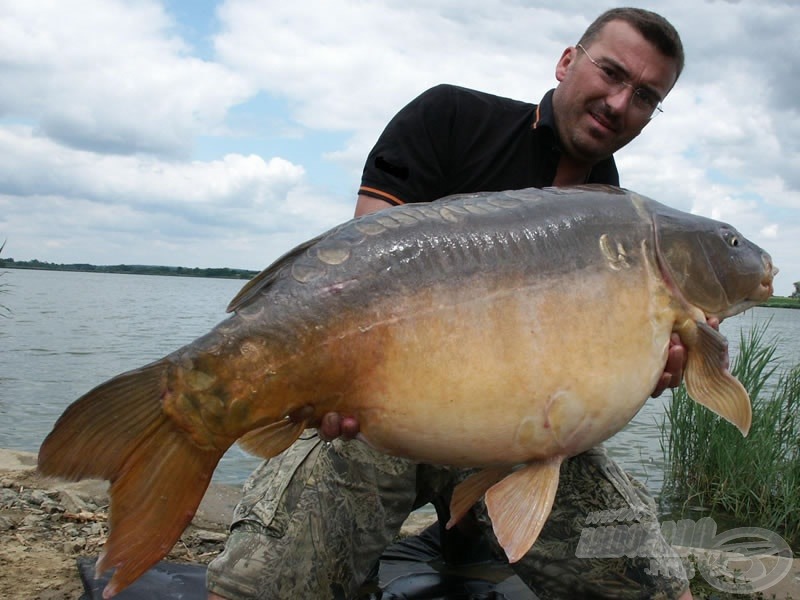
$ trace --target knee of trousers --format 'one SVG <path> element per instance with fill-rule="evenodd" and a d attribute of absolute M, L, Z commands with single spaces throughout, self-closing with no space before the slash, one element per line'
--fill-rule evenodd
<path fill-rule="evenodd" d="M 208 570 L 208 589 L 228 598 L 314 597 L 323 598 L 354 593 L 386 546 L 394 537 L 413 504 L 415 493 L 413 464 L 376 453 L 359 442 L 336 442 L 327 445 L 314 435 L 300 440 L 284 453 L 260 466 L 245 485 L 243 497 L 235 512 L 232 530 L 223 553 L 213 561 Z"/>

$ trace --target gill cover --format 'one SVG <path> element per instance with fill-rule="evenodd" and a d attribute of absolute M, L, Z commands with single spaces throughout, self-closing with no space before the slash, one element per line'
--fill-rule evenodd
<path fill-rule="evenodd" d="M 745 238 L 732 226 L 707 218 L 660 207 L 653 216 L 657 253 L 661 267 L 686 302 L 701 309 L 708 316 L 724 317 L 739 313 L 746 308 L 768 298 L 771 292 L 772 264 L 769 255 L 760 248 Z"/>

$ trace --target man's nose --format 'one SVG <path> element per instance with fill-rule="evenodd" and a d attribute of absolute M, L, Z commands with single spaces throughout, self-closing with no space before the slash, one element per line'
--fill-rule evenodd
<path fill-rule="evenodd" d="M 608 93 L 605 100 L 607 105 L 617 114 L 622 114 L 627 110 L 631 103 L 632 97 L 634 90 L 630 87 L 626 85 L 622 85 L 618 89 L 610 91 Z"/>

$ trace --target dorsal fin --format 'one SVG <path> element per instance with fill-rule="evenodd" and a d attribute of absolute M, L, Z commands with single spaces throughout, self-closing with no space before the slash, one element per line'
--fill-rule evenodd
<path fill-rule="evenodd" d="M 282 256 L 248 282 L 231 301 L 226 310 L 228 312 L 233 312 L 246 305 L 263 291 L 270 287 L 277 278 L 279 274 L 295 260 L 300 255 L 319 242 L 319 241 L 328 234 L 322 234 L 297 246 Z"/>

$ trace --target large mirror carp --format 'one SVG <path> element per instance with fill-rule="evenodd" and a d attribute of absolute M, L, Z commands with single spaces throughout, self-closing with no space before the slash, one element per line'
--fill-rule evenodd
<path fill-rule="evenodd" d="M 353 219 L 292 250 L 250 281 L 229 305 L 230 316 L 205 335 L 160 360 L 106 381 L 73 403 L 59 419 L 38 453 L 40 472 L 69 479 L 100 478 L 111 481 L 110 535 L 96 570 L 117 569 L 104 594 L 108 597 L 123 589 L 168 552 L 192 518 L 221 456 L 235 442 L 259 456 L 274 457 L 330 410 L 357 417 L 364 440 L 382 451 L 422 462 L 484 468 L 456 489 L 451 510 L 454 521 L 484 494 L 496 535 L 511 561 L 518 560 L 535 541 L 551 509 L 562 461 L 600 443 L 622 429 L 649 397 L 663 371 L 672 332 L 678 332 L 689 356 L 684 378 L 690 396 L 747 433 L 751 419 L 749 395 L 728 370 L 727 341 L 705 321 L 734 315 L 770 297 L 775 271 L 769 256 L 727 224 L 676 210 L 632 192 L 602 185 L 572 188 L 481 193 L 394 208 Z"/>

